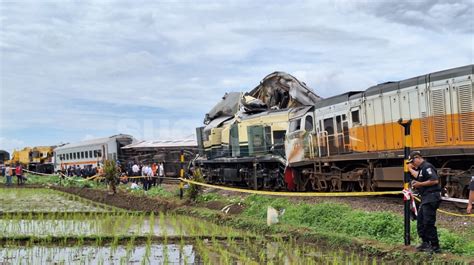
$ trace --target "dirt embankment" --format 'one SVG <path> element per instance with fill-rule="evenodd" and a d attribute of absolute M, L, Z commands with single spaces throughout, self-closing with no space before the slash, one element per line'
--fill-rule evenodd
<path fill-rule="evenodd" d="M 158 198 L 154 198 L 142 196 L 138 196 L 119 190 L 117 194 L 111 195 L 105 190 L 73 187 L 69 187 L 51 186 L 50 188 L 64 192 L 77 195 L 84 198 L 97 202 L 128 210 L 137 211 L 152 212 L 156 213 L 170 210 L 179 206 L 175 203 Z"/>
<path fill-rule="evenodd" d="M 165 200 L 157 197 L 149 197 L 136 195 L 120 190 L 116 195 L 108 195 L 106 190 L 71 187 L 52 186 L 52 188 L 77 195 L 98 202 L 129 210 L 151 212 L 155 212 L 171 210 L 184 205 L 203 207 L 214 210 L 220 210 L 226 214 L 240 214 L 244 209 L 244 205 L 234 204 L 227 204 L 221 201 L 216 201 L 204 202 L 197 205 L 195 203 L 188 201 Z M 396 197 L 295 197 L 290 199 L 296 203 L 317 203 L 328 202 L 348 204 L 351 208 L 369 212 L 380 211 L 387 211 L 402 215 L 403 213 L 403 199 Z M 473 228 L 472 217 L 464 217 L 454 216 L 443 213 L 437 213 L 437 224 L 452 231 L 465 232 Z M 239 198 L 243 199 L 249 195 L 240 193 L 213 189 L 205 189 L 204 193 L 216 193 L 226 197 Z M 456 207 L 450 203 L 443 203 L 440 209 L 455 213 L 462 214 L 466 211 Z M 176 189 L 176 185 L 165 184 L 161 186 L 166 190 L 173 191 Z M 19 187 L 33 187 L 27 185 Z"/>

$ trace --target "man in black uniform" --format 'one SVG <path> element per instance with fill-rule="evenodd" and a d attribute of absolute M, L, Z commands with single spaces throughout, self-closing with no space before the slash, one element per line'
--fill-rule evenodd
<path fill-rule="evenodd" d="M 469 187 L 470 192 L 469 193 L 468 204 L 467 209 L 467 213 L 470 214 L 472 213 L 472 205 L 474 202 L 474 175 L 473 177 L 472 175 L 471 180 Z"/>
<path fill-rule="evenodd" d="M 417 247 L 417 250 L 421 251 L 438 253 L 441 252 L 436 225 L 436 212 L 441 202 L 441 188 L 439 184 L 439 177 L 436 170 L 433 165 L 424 160 L 420 152 L 414 151 L 409 155 L 408 162 L 408 167 L 411 174 L 415 179 L 412 183 L 412 187 L 417 189 L 422 197 L 418 212 L 417 221 L 417 231 L 419 236 L 422 240 L 422 244 Z"/>

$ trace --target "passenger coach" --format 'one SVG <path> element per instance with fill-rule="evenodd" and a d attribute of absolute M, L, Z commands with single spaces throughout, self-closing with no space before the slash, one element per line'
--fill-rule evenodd
<path fill-rule="evenodd" d="M 132 136 L 123 134 L 113 136 L 84 141 L 65 145 L 54 149 L 55 165 L 55 171 L 63 170 L 70 166 L 76 166 L 78 165 L 82 168 L 89 166 L 93 168 L 96 167 L 104 161 L 110 159 L 122 162 L 125 162 L 121 148 L 137 141 Z"/>

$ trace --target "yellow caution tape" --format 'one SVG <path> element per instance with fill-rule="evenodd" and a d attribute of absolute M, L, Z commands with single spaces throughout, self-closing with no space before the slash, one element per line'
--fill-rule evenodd
<path fill-rule="evenodd" d="M 56 176 L 59 174 L 49 174 L 36 172 L 25 169 L 22 169 L 23 171 L 28 173 L 37 175 L 50 176 Z"/>
<path fill-rule="evenodd" d="M 61 175 L 65 178 L 69 180 L 80 182 L 88 181 L 92 180 L 101 179 L 104 178 L 98 175 L 96 175 L 83 179 L 75 179 L 71 177 L 66 176 L 66 175 L 61 173 Z"/>
<path fill-rule="evenodd" d="M 190 179 L 178 178 L 182 181 L 192 184 L 213 188 L 231 191 L 246 193 L 265 195 L 283 196 L 316 197 L 343 197 L 366 196 L 391 195 L 397 195 L 403 193 L 400 191 L 395 191 L 373 192 L 277 192 L 271 191 L 251 190 L 220 186 L 189 180 Z"/>
<path fill-rule="evenodd" d="M 439 209 L 437 211 L 444 214 L 452 216 L 463 217 L 474 217 L 474 214 L 460 214 L 447 211 Z M 419 202 L 421 202 L 421 200 L 417 197 L 413 197 Z"/>

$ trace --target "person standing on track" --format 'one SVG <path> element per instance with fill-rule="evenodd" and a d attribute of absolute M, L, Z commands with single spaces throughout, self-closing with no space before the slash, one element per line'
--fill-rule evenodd
<path fill-rule="evenodd" d="M 471 180 L 469 187 L 470 192 L 469 193 L 468 204 L 467 209 L 467 213 L 470 214 L 472 213 L 472 205 L 474 202 L 474 175 L 473 177 L 472 175 Z"/>
<path fill-rule="evenodd" d="M 412 183 L 412 187 L 417 189 L 421 197 L 421 203 L 419 207 L 417 218 L 417 231 L 419 236 L 422 240 L 422 244 L 417 247 L 417 251 L 441 253 L 441 249 L 439 243 L 437 229 L 435 225 L 436 221 L 436 212 L 440 205 L 441 201 L 441 188 L 439 182 L 439 177 L 434 166 L 426 161 L 424 159 L 419 151 L 414 151 L 410 153 L 408 160 L 408 167 L 411 174 L 415 179 Z"/>

